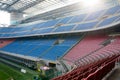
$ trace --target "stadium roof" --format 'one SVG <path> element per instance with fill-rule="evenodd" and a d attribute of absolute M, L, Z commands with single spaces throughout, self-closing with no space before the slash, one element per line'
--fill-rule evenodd
<path fill-rule="evenodd" d="M 7 11 L 11 13 L 12 12 L 16 12 L 20 13 L 27 14 L 27 18 L 26 16 L 23 20 L 27 22 L 30 22 L 27 20 L 33 20 L 35 17 L 37 21 L 39 19 L 38 16 L 42 15 L 40 14 L 45 14 L 45 12 L 48 16 L 47 12 L 50 12 L 50 10 L 53 15 L 52 10 L 55 14 L 57 12 L 59 12 L 57 13 L 71 10 L 73 10 L 71 9 L 75 7 L 73 5 L 77 6 L 77 7 L 81 9 L 81 8 L 83 5 L 83 3 L 87 3 L 84 5 L 90 5 L 88 4 L 92 5 L 96 2 L 98 1 L 99 3 L 99 1 L 103 3 L 105 2 L 108 3 L 110 2 L 110 4 L 113 0 L 91 0 L 93 1 L 87 0 L 0 0 L 0 10 L 2 10 Z M 59 15 L 59 14 L 55 16 L 52 17 L 61 16 L 61 14 Z M 118 1 L 117 0 L 114 0 L 115 1 L 113 2 L 117 1 L 117 5 L 118 3 Z M 78 4 L 80 5 L 76 5 L 76 3 Z M 49 17 L 45 18 L 48 19 L 48 18 Z M 73 6 L 72 8 L 70 7 Z M 74 8 L 77 9 L 76 7 Z M 36 17 L 37 15 L 37 19 Z M 50 17 L 51 19 L 51 16 Z"/>
<path fill-rule="evenodd" d="M 22 12 L 27 9 L 45 0 L 0 0 L 0 9 L 3 10 L 11 12 L 13 11 L 17 12 L 15 11 Z"/>
<path fill-rule="evenodd" d="M 54 8 L 52 9 L 57 8 L 73 3 L 78 1 L 74 1 L 74 2 L 71 0 L 0 0 L 0 10 L 4 10 L 10 12 L 21 12 L 29 14 L 34 14 L 34 12 L 39 11 L 39 12 L 42 11 L 48 10 L 50 8 L 50 9 Z M 58 7 L 56 7 L 57 4 Z M 53 7 L 50 7 L 51 5 Z"/>

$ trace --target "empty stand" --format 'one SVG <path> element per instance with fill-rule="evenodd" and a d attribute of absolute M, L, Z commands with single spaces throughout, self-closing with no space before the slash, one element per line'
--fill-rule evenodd
<path fill-rule="evenodd" d="M 99 27 L 103 27 L 112 23 L 118 18 L 118 16 L 114 16 L 114 17 L 104 19 L 98 26 Z"/>
<path fill-rule="evenodd" d="M 119 55 L 115 55 L 111 56 L 110 58 L 110 56 L 106 58 L 90 64 L 86 66 L 82 67 L 79 67 L 69 72 L 62 76 L 60 76 L 56 78 L 52 79 L 53 80 L 98 80 L 96 79 L 100 80 L 108 73 L 113 69 L 111 68 L 114 68 L 116 60 L 119 58 Z"/>
<path fill-rule="evenodd" d="M 54 20 L 53 20 L 45 22 L 44 23 L 41 27 L 47 27 L 54 26 L 56 24 L 58 24 L 56 23 L 60 20 L 58 19 Z"/>
<path fill-rule="evenodd" d="M 32 56 L 33 57 L 45 59 L 50 60 L 56 60 L 63 56 L 63 55 L 67 53 L 68 50 L 69 52 L 69 48 L 70 49 L 78 42 L 80 37 L 75 36 L 71 36 L 71 38 L 69 37 L 62 37 L 60 38 L 56 37 L 48 38 L 50 37 L 46 38 L 47 37 L 43 38 L 24 38 L 18 39 L 12 43 L 6 46 L 0 48 L 0 50 L 12 53 L 17 54 L 28 56 Z"/>
<path fill-rule="evenodd" d="M 78 24 L 76 28 L 75 27 L 76 32 L 77 30 L 81 30 L 92 29 L 96 26 L 98 22 L 92 22 L 88 23 Z"/>
<path fill-rule="evenodd" d="M 82 58 L 76 63 L 75 64 L 79 65 L 78 68 L 77 68 L 62 76 L 52 79 L 53 80 L 100 80 L 108 73 L 112 70 L 113 67 L 114 69 L 115 63 L 119 58 L 120 54 L 120 37 L 115 37 L 114 40 L 111 41 L 111 43 L 97 51 L 87 56 Z"/>
<path fill-rule="evenodd" d="M 88 18 L 85 19 L 85 21 L 89 21 L 94 20 L 92 21 L 97 20 L 103 15 L 103 12 L 104 14 L 105 10 L 99 10 L 101 11 L 96 11 L 92 13 L 88 14 L 90 15 L 86 17 Z"/>
<path fill-rule="evenodd" d="M 84 19 L 87 14 L 79 14 L 81 15 L 74 16 L 70 22 L 68 23 L 78 23 L 82 21 Z"/>
<path fill-rule="evenodd" d="M 83 31 L 87 31 L 101 29 L 111 27 L 110 25 L 114 24 L 115 25 L 119 24 L 120 14 L 119 15 L 120 10 L 119 9 L 120 5 L 115 5 L 117 6 L 113 6 L 106 9 L 105 7 L 104 9 L 90 12 L 85 12 L 81 14 L 72 15 L 70 16 L 62 17 L 58 19 L 56 19 L 40 22 L 35 24 L 27 25 L 18 25 L 17 27 L 1 28 L 0 29 L 0 38 L 8 38 L 19 37 L 28 36 L 43 35 L 56 34 L 69 33 L 74 32 L 74 33 Z"/>
<path fill-rule="evenodd" d="M 117 6 L 113 7 L 107 10 L 105 14 L 103 15 L 113 15 L 119 10 L 120 6 L 119 5 Z"/>
<path fill-rule="evenodd" d="M 60 26 L 53 32 L 61 32 L 68 31 L 72 31 L 72 29 L 73 29 L 75 25 L 71 25 L 69 26 Z"/>
<path fill-rule="evenodd" d="M 2 48 L 13 42 L 15 39 L 0 39 L 0 48 Z"/>
<path fill-rule="evenodd" d="M 118 37 L 117 36 L 116 40 L 110 43 L 106 46 L 102 48 L 101 49 L 96 51 L 97 52 L 93 52 L 93 53 L 86 56 L 85 55 L 85 59 L 84 57 L 79 59 L 76 64 L 80 64 L 78 65 L 80 66 L 92 63 L 96 61 L 102 60 L 103 59 L 109 56 L 118 55 L 120 50 L 119 51 L 120 47 L 118 46 L 120 46 L 119 42 L 120 44 L 120 38 Z M 81 61 L 85 60 L 84 61 L 84 62 Z"/>
<path fill-rule="evenodd" d="M 69 22 L 72 18 L 73 17 L 65 17 L 67 18 L 63 18 L 59 23 L 60 24 L 65 24 Z"/>
<path fill-rule="evenodd" d="M 117 61 L 118 61 L 120 54 L 120 37 L 114 37 L 114 38 L 106 40 L 105 42 L 106 42 L 110 41 L 111 42 L 102 48 L 94 52 L 93 53 L 81 58 L 82 59 L 77 60 L 79 61 L 74 64 L 79 65 L 77 68 L 72 71 L 69 71 L 71 72 L 65 74 L 65 75 L 52 79 L 53 80 L 102 80 L 102 78 L 114 68 L 116 60 Z M 90 45 L 89 47 L 91 47 Z M 71 59 L 72 61 L 72 58 Z"/>
<path fill-rule="evenodd" d="M 64 59 L 68 60 L 72 61 L 70 60 L 74 61 L 79 59 L 80 58 L 81 58 L 86 55 L 89 54 L 94 51 L 102 47 L 104 45 L 100 44 L 105 41 L 107 38 L 107 36 L 97 36 L 99 35 L 93 36 L 88 36 L 90 35 L 87 36 L 82 40 L 73 48 L 68 52 L 69 53 L 65 55 L 64 58 Z"/>

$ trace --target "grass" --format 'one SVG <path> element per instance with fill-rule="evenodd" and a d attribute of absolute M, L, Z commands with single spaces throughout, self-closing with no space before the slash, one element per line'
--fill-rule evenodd
<path fill-rule="evenodd" d="M 0 80 L 6 80 L 10 78 L 10 76 L 6 73 L 2 71 L 0 71 Z"/>
<path fill-rule="evenodd" d="M 20 72 L 20 71 L 13 69 L 13 68 L 6 65 L 2 63 L 0 63 L 0 80 L 10 80 L 10 78 L 13 78 L 15 80 L 33 80 L 33 74 L 29 73 L 27 73 L 25 74 Z"/>

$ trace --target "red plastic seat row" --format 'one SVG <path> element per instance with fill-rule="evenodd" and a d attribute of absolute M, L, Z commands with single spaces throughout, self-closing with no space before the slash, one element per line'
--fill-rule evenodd
<path fill-rule="evenodd" d="M 112 42 L 108 45 L 97 51 L 92 54 L 85 57 L 77 61 L 80 62 L 76 64 L 80 65 L 85 65 L 93 62 L 96 61 L 100 60 L 107 57 L 115 55 L 119 55 L 120 53 L 120 44 L 117 42 L 120 42 L 120 38 L 117 39 L 113 42 Z"/>
<path fill-rule="evenodd" d="M 96 35 L 87 35 L 84 39 L 79 42 L 79 43 L 68 52 L 69 53 L 65 55 L 64 58 L 65 59 L 74 61 L 78 60 L 78 59 L 83 57 L 83 56 L 87 55 L 92 52 L 95 51 L 95 50 L 100 48 L 101 47 L 102 47 L 101 43 L 105 41 L 108 37 L 103 35 L 98 35 L 100 36 Z"/>
<path fill-rule="evenodd" d="M 92 73 L 86 78 L 81 79 L 84 80 L 101 80 L 106 74 L 112 70 L 113 67 L 114 69 L 116 59 L 117 57 L 118 59 L 118 55 L 115 59 L 115 57 L 114 57 L 109 60 L 114 59 L 112 61 L 108 62 L 108 61 L 104 63 L 104 64 L 101 68 L 97 70 L 93 73 Z M 106 64 L 105 65 L 105 63 L 106 63 Z"/>
<path fill-rule="evenodd" d="M 11 43 L 16 39 L 0 39 L 0 48 L 2 48 Z"/>

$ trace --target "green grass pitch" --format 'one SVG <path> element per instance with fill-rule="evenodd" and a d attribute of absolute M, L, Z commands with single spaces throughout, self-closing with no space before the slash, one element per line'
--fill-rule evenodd
<path fill-rule="evenodd" d="M 26 74 L 19 72 L 21 71 L 15 70 L 15 69 L 8 66 L 2 63 L 0 63 L 0 80 L 12 80 L 13 77 L 13 80 L 33 80 L 33 75 L 29 73 L 26 73 Z"/>

